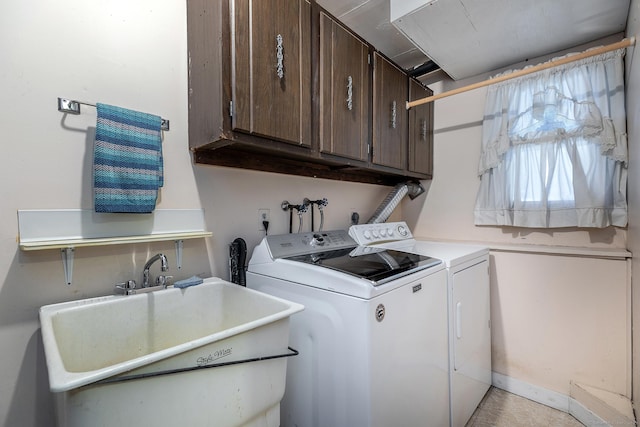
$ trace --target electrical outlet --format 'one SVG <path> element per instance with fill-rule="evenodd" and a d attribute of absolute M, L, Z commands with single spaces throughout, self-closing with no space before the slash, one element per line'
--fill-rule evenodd
<path fill-rule="evenodd" d="M 351 208 L 350 210 L 349 217 L 349 224 L 351 225 L 355 225 L 359 223 L 360 219 L 360 217 L 356 209 L 355 208 Z"/>
<path fill-rule="evenodd" d="M 260 231 L 264 232 L 265 230 L 263 223 L 263 221 L 270 221 L 270 209 L 262 208 L 258 209 L 259 223 L 259 227 L 258 231 Z"/>

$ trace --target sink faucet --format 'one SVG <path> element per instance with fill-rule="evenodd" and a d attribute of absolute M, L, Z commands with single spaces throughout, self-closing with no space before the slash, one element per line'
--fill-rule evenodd
<path fill-rule="evenodd" d="M 145 265 L 143 271 L 143 278 L 142 287 L 148 287 L 149 285 L 150 276 L 149 271 L 151 266 L 155 261 L 160 260 L 161 262 L 161 271 L 164 272 L 168 271 L 168 265 L 166 256 L 162 253 L 158 253 L 148 260 Z"/>

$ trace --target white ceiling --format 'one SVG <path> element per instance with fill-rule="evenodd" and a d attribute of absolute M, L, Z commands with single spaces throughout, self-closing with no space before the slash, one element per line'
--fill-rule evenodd
<path fill-rule="evenodd" d="M 403 68 L 408 69 L 421 64 L 429 59 L 422 52 L 397 29 L 390 22 L 390 0 L 317 0 L 318 4 L 323 7 L 359 35 Z"/>
<path fill-rule="evenodd" d="M 406 69 L 410 69 L 431 59 L 455 80 L 491 71 L 529 59 L 552 53 L 596 40 L 625 30 L 630 0 L 403 0 L 316 0 L 319 4 L 386 55 Z M 403 14 L 392 26 L 390 20 L 390 2 L 393 3 L 394 14 Z"/>

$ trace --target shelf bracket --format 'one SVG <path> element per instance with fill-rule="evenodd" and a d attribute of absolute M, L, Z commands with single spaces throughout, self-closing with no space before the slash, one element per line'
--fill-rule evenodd
<path fill-rule="evenodd" d="M 72 281 L 73 268 L 74 252 L 74 247 L 69 247 L 61 249 L 61 253 L 65 277 L 65 281 L 67 285 L 71 285 Z"/>
<path fill-rule="evenodd" d="M 181 270 L 182 264 L 183 242 L 183 240 L 175 240 L 176 256 L 176 260 L 177 268 Z"/>

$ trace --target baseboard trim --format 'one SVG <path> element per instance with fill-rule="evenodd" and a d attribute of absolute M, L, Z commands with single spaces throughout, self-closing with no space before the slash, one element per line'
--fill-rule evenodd
<path fill-rule="evenodd" d="M 585 407 L 579 402 L 567 395 L 540 387 L 505 375 L 496 372 L 492 372 L 492 385 L 496 387 L 511 393 L 564 412 L 571 415 L 587 427 L 597 427 L 610 426 L 607 422 L 595 414 Z"/>
<path fill-rule="evenodd" d="M 611 427 L 611 425 L 604 420 L 586 407 L 576 400 L 570 397 L 569 400 L 569 413 L 575 418 L 587 427 Z"/>

